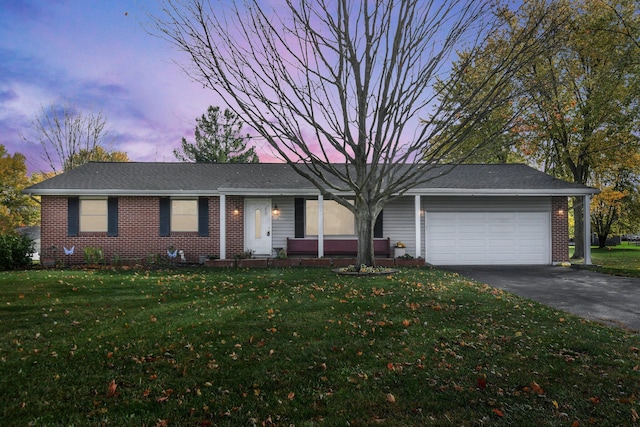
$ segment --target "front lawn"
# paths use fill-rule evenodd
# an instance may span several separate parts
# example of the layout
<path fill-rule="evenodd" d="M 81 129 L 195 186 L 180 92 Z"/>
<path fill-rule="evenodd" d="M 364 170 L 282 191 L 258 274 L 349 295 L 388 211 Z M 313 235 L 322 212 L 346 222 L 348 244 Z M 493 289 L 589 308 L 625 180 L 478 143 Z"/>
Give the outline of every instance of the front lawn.
<path fill-rule="evenodd" d="M 0 415 L 3 425 L 221 426 L 411 425 L 478 426 L 616 426 L 637 424 L 640 411 L 640 340 L 637 335 L 584 320 L 489 287 L 469 282 L 456 275 L 428 269 L 403 270 L 394 276 L 342 277 L 326 269 L 299 269 L 288 270 L 184 270 L 162 271 L 124 270 L 38 270 L 0 274 Z"/>

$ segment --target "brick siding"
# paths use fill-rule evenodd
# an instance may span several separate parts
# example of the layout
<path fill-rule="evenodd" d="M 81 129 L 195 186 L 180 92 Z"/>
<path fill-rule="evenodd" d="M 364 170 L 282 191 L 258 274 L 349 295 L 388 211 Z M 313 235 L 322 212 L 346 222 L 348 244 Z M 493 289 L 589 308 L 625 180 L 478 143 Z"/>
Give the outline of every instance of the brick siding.
<path fill-rule="evenodd" d="M 551 211 L 552 219 L 551 227 L 552 229 L 552 262 L 554 263 L 565 262 L 569 260 L 569 255 L 568 251 L 569 247 L 568 207 L 568 197 L 552 197 L 552 213 Z"/>
<path fill-rule="evenodd" d="M 242 253 L 245 249 L 244 246 L 244 198 L 240 196 L 227 196 L 226 199 L 226 258 L 233 259 L 235 255 Z"/>
<path fill-rule="evenodd" d="M 187 263 L 198 263 L 200 256 L 219 255 L 220 240 L 219 227 L 219 197 L 209 197 L 209 236 L 202 237 L 196 232 L 172 233 L 164 238 L 159 235 L 160 220 L 159 215 L 159 197 L 118 197 L 118 236 L 108 238 L 107 233 L 81 233 L 76 237 L 67 237 L 67 196 L 43 196 L 41 207 L 41 247 L 43 262 L 50 261 L 55 258 L 71 264 L 84 263 L 84 247 L 100 247 L 103 251 L 107 263 L 116 257 L 123 259 L 132 258 L 146 259 L 157 255 L 166 259 L 167 248 L 173 247 L 184 252 Z M 243 197 L 227 197 L 227 257 L 232 257 L 244 250 L 243 216 Z M 63 247 L 70 248 L 75 245 L 74 255 L 67 257 L 64 253 Z M 239 212 L 233 213 L 237 205 Z"/>

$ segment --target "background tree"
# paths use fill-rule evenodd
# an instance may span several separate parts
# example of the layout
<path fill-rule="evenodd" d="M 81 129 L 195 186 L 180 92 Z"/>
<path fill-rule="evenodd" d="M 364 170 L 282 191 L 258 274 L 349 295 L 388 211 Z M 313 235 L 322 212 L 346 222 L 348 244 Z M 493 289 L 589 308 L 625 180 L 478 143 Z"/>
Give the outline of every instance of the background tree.
<path fill-rule="evenodd" d="M 125 152 L 115 151 L 107 151 L 101 146 L 96 146 L 91 150 L 81 149 L 73 154 L 65 160 L 64 169 L 65 171 L 86 163 L 93 161 L 96 162 L 129 162 L 130 160 Z"/>
<path fill-rule="evenodd" d="M 633 0 L 558 0 L 557 4 L 559 13 L 568 18 L 557 29 L 552 40 L 537 60 L 522 68 L 514 77 L 509 88 L 515 96 L 505 115 L 489 117 L 490 127 L 501 128 L 506 117 L 518 110 L 517 117 L 506 136 L 513 140 L 530 163 L 559 178 L 586 185 L 595 185 L 599 182 L 610 182 L 608 171 L 616 171 L 622 158 L 638 159 L 639 145 L 636 135 L 640 127 L 639 103 L 640 97 L 639 38 L 640 6 Z M 524 28 L 522 22 L 532 15 L 537 15 L 537 2 L 525 0 L 519 14 L 507 12 L 498 15 L 507 31 L 499 32 L 490 40 L 481 61 L 468 68 L 463 80 L 465 85 L 458 84 L 460 94 L 481 88 L 483 80 L 475 75 L 484 71 L 485 64 L 508 52 L 515 36 Z M 583 205 L 578 199 L 573 205 L 575 224 L 575 258 L 584 256 Z M 612 211 L 619 212 L 621 199 L 610 194 L 598 198 L 598 203 L 612 203 Z M 458 62 L 468 64 L 464 52 Z M 460 106 L 454 103 L 449 109 Z"/>
<path fill-rule="evenodd" d="M 219 107 L 208 106 L 206 115 L 196 118 L 195 137 L 195 143 L 191 143 L 182 137 L 181 150 L 176 149 L 172 152 L 178 160 L 185 162 L 241 163 L 258 163 L 259 159 L 253 147 L 247 148 L 247 142 L 250 138 L 249 134 L 241 135 L 241 131 L 243 124 L 239 117 L 232 110 L 226 109 L 221 114 Z"/>
<path fill-rule="evenodd" d="M 39 145 L 42 150 L 42 157 L 47 163 L 51 170 L 57 173 L 68 170 L 92 160 L 103 160 L 105 155 L 117 158 L 127 158 L 125 153 L 111 153 L 107 151 L 113 141 L 109 136 L 106 127 L 106 120 L 101 113 L 85 113 L 79 112 L 69 104 L 63 106 L 53 105 L 46 109 L 43 107 L 32 123 L 31 134 L 20 136 L 24 142 Z"/>
<path fill-rule="evenodd" d="M 637 233 L 640 202 L 639 186 L 640 182 L 639 176 L 640 170 L 640 151 L 634 155 L 618 159 L 617 163 L 613 165 L 595 165 L 593 182 L 596 187 L 601 189 L 601 193 L 595 196 L 592 201 L 591 212 L 591 220 L 593 231 L 598 236 L 598 244 L 600 248 L 605 248 L 608 237 L 614 233 L 618 234 Z"/>
<path fill-rule="evenodd" d="M 39 206 L 26 195 L 22 194 L 22 190 L 31 184 L 27 175 L 26 159 L 21 153 L 15 153 L 12 157 L 3 145 L 0 145 L 0 234 L 13 233 L 17 227 L 22 226 L 35 224 L 38 218 L 39 210 Z"/>
<path fill-rule="evenodd" d="M 551 21 L 535 17 L 526 20 L 520 40 L 510 41 L 512 47 L 481 80 L 480 89 L 458 100 L 463 105 L 473 105 L 475 113 L 460 117 L 456 112 L 443 109 L 437 97 L 449 98 L 450 85 L 435 88 L 436 78 L 450 73 L 454 80 L 460 71 L 450 69 L 450 59 L 456 51 L 468 47 L 468 63 L 474 63 L 478 49 L 497 28 L 489 2 L 445 0 L 355 1 L 300 0 L 287 2 L 273 9 L 258 0 L 229 5 L 203 0 L 166 0 L 162 17 L 154 18 L 156 31 L 188 55 L 190 66 L 182 67 L 189 75 L 227 100 L 231 108 L 263 138 L 281 158 L 317 187 L 324 197 L 333 199 L 354 213 L 358 246 L 357 265 L 374 265 L 373 230 L 375 221 L 385 204 L 425 181 L 426 173 L 450 151 L 465 140 L 468 132 L 449 132 L 444 140 L 436 141 L 433 137 L 457 121 L 465 131 L 510 98 L 504 90 L 512 75 L 539 54 L 540 42 L 548 36 L 548 29 L 540 25 Z M 345 191 L 353 194 L 353 200 L 344 196 Z M 430 146 L 428 157 L 422 157 Z"/>

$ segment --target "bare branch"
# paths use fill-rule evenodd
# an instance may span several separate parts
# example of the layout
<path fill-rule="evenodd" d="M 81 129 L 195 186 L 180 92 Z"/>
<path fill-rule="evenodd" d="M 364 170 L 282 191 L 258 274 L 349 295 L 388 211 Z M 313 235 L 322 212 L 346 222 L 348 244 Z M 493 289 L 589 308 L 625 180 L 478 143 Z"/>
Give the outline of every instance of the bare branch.
<path fill-rule="evenodd" d="M 240 117 L 267 141 L 277 154 L 327 195 L 355 212 L 357 218 L 361 210 L 374 219 L 388 201 L 423 183 L 429 170 L 448 152 L 445 148 L 460 143 L 475 124 L 500 105 L 509 101 L 505 87 L 514 73 L 537 54 L 548 34 L 542 19 L 532 19 L 506 56 L 494 64 L 480 89 L 461 102 L 477 107 L 477 114 L 466 118 L 460 132 L 452 132 L 442 148 L 434 147 L 434 137 L 459 120 L 455 112 L 440 106 L 450 87 L 436 85 L 457 71 L 451 69 L 452 57 L 460 50 L 469 50 L 471 62 L 491 33 L 498 30 L 487 2 L 468 0 L 379 0 L 365 1 L 287 0 L 283 6 L 268 8 L 257 0 L 248 0 L 227 6 L 205 0 L 164 0 L 163 16 L 152 17 L 155 34 L 167 40 L 189 57 L 189 66 L 181 66 L 192 78 L 219 94 Z M 355 204 L 341 196 L 346 191 L 354 195 Z"/>
<path fill-rule="evenodd" d="M 95 153 L 97 148 L 108 148 L 113 140 L 109 138 L 108 131 L 106 127 L 106 119 L 101 112 L 84 114 L 76 111 L 69 103 L 62 106 L 53 104 L 47 108 L 43 107 L 32 123 L 31 133 L 27 135 L 20 135 L 23 142 L 40 146 L 42 150 L 41 155 L 53 172 L 59 172 L 71 169 L 79 165 L 77 162 L 86 157 L 86 153 Z"/>

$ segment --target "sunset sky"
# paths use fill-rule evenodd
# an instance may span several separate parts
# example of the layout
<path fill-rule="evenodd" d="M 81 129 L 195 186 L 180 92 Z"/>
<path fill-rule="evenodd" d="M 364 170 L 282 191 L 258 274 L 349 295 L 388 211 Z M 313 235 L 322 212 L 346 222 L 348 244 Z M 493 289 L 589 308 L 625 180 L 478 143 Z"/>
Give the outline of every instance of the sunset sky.
<path fill-rule="evenodd" d="M 225 106 L 212 92 L 191 81 L 173 61 L 184 57 L 165 41 L 148 34 L 145 28 L 149 14 L 158 13 L 156 0 L 0 0 L 0 143 L 12 154 L 18 152 L 26 155 L 29 172 L 50 170 L 40 157 L 41 148 L 20 142 L 20 135 L 28 135 L 33 120 L 44 106 L 70 103 L 83 112 L 103 112 L 115 141 L 111 149 L 126 152 L 132 161 L 176 161 L 172 151 L 179 146 L 182 136 L 192 141 L 196 117 L 203 114 L 209 105 Z M 272 159 L 258 146 L 263 161 Z"/>

